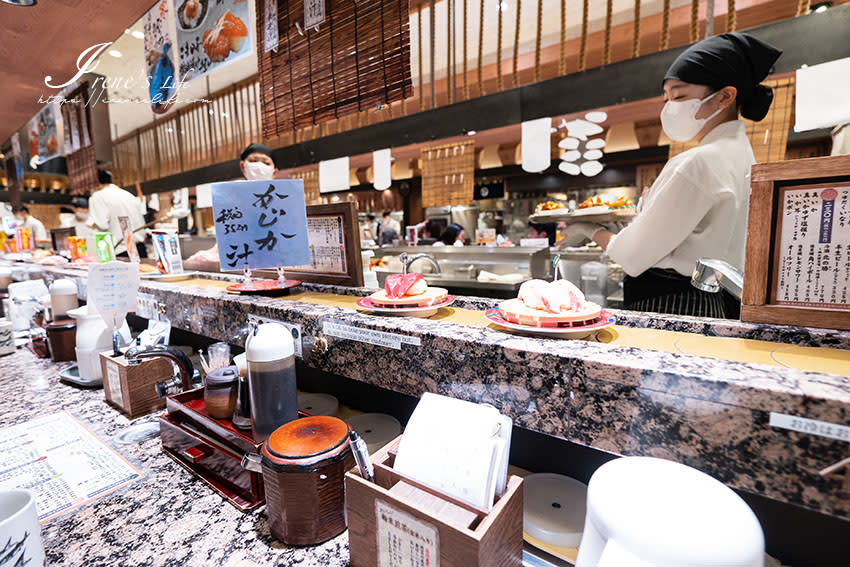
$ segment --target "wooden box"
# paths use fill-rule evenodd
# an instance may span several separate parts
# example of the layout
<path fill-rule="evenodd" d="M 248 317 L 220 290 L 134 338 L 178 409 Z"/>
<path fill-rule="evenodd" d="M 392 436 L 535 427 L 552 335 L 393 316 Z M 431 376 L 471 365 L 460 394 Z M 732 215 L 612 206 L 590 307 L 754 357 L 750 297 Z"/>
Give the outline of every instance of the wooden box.
<path fill-rule="evenodd" d="M 140 416 L 165 407 L 165 400 L 159 396 L 155 390 L 155 382 L 170 379 L 174 371 L 171 362 L 164 358 L 152 358 L 143 360 L 137 365 L 129 365 L 124 356 L 114 357 L 108 352 L 100 353 L 105 397 L 107 402 L 132 418 Z"/>
<path fill-rule="evenodd" d="M 847 277 L 847 267 L 850 263 L 850 156 L 833 156 L 757 164 L 752 167 L 752 184 L 749 207 L 745 273 L 741 312 L 741 321 L 807 326 L 834 329 L 850 329 L 850 282 Z"/>
<path fill-rule="evenodd" d="M 372 456 L 375 472 L 375 483 L 369 482 L 361 477 L 356 467 L 345 475 L 346 508 L 349 531 L 350 566 L 355 567 L 370 567 L 401 564 L 411 560 L 404 554 L 417 553 L 422 565 L 439 563 L 440 567 L 496 567 L 521 566 L 523 541 L 522 531 L 523 495 L 521 477 L 509 476 L 506 491 L 497 501 L 489 513 L 485 512 L 428 487 L 395 471 L 392 467 L 400 436 Z"/>

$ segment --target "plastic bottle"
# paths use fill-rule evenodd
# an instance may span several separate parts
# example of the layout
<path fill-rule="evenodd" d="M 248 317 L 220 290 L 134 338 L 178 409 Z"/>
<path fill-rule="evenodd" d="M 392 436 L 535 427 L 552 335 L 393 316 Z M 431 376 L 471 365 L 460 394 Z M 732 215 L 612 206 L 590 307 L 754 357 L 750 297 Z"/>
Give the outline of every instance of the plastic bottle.
<path fill-rule="evenodd" d="M 77 292 L 77 287 L 74 281 L 69 279 L 58 279 L 53 282 L 49 288 L 53 318 L 55 320 L 64 318 L 68 318 L 67 312 L 78 307 L 79 307 Z"/>
<path fill-rule="evenodd" d="M 246 346 L 246 356 L 248 368 L 250 405 L 251 411 L 252 435 L 255 441 L 263 441 L 274 431 L 281 426 L 297 418 L 297 399 L 294 342 L 290 331 L 282 325 L 275 323 L 265 323 L 258 326 L 256 333 L 249 335 Z"/>

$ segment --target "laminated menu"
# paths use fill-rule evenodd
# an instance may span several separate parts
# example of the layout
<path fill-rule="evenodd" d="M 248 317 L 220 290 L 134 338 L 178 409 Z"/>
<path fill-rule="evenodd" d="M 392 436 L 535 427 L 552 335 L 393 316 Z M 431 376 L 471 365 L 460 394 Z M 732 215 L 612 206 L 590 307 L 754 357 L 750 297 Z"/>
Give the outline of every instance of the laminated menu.
<path fill-rule="evenodd" d="M 79 506 L 141 478 L 142 474 L 68 413 L 62 412 L 30 420 L 0 431 L 0 489 L 25 488 L 35 492 L 39 517 L 42 521 Z"/>
<path fill-rule="evenodd" d="M 840 183 L 785 187 L 780 190 L 780 207 L 778 211 L 773 277 L 773 300 L 774 304 L 813 307 L 825 307 L 850 309 L 848 290 L 850 286 L 850 184 Z"/>
<path fill-rule="evenodd" d="M 506 487 L 512 420 L 492 406 L 474 403 L 429 393 L 424 393 L 409 421 L 399 446 L 393 468 L 398 472 L 487 512 L 492 508 L 494 498 L 504 493 Z"/>

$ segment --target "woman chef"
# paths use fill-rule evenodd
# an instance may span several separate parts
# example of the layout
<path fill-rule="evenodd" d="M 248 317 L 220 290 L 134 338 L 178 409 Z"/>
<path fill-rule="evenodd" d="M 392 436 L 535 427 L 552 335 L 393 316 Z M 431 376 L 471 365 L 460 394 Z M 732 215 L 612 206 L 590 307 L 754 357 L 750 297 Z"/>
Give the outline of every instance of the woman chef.
<path fill-rule="evenodd" d="M 761 84 L 782 52 L 747 34 L 727 33 L 712 37 L 693 45 L 677 58 L 666 73 L 663 83 L 665 105 L 661 113 L 662 128 L 670 139 L 680 142 L 696 140 L 700 145 L 671 158 L 643 197 L 636 219 L 617 235 L 593 223 L 574 223 L 567 228 L 565 244 L 577 244 L 588 237 L 607 250 L 610 258 L 621 265 L 627 275 L 624 281 L 624 308 L 635 310 L 713 317 L 737 316 L 720 294 L 703 292 L 691 286 L 689 279 L 699 258 L 722 259 L 743 270 L 751 166 L 755 160 L 739 111 L 744 118 L 760 122 L 765 116 L 774 97 L 771 88 Z"/>

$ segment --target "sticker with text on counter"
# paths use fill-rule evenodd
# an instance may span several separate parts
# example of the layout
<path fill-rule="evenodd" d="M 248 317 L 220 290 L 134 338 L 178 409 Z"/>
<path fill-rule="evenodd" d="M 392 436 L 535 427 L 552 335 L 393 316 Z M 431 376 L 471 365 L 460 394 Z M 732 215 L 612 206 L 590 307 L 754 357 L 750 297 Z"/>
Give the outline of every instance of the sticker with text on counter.
<path fill-rule="evenodd" d="M 213 211 L 221 271 L 252 269 L 271 269 L 281 266 L 294 266 L 306 264 L 310 261 L 307 233 L 305 198 L 302 180 L 274 180 L 270 181 L 237 181 L 212 184 Z"/>

